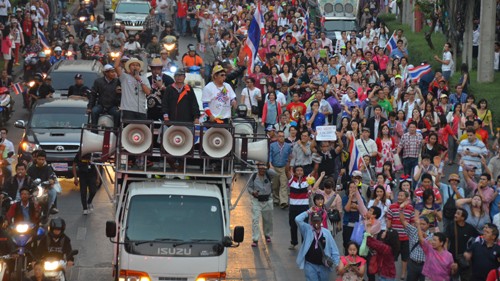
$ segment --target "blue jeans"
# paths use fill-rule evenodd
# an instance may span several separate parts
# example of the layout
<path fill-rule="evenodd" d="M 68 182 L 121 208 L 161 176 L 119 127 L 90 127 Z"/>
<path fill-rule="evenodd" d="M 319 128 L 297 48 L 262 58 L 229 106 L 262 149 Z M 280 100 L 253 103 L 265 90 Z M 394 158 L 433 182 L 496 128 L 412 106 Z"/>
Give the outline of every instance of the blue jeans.
<path fill-rule="evenodd" d="M 304 270 L 306 279 L 306 281 L 329 281 L 330 279 L 330 272 L 328 268 L 326 266 L 313 264 L 306 261 L 305 264 Z"/>
<path fill-rule="evenodd" d="M 407 175 L 412 175 L 413 173 L 414 168 L 418 165 L 418 158 L 408 157 L 405 158 L 404 157 L 402 163 L 403 161 L 404 173 Z"/>
<path fill-rule="evenodd" d="M 118 126 L 120 122 L 120 112 L 116 106 L 106 109 L 101 105 L 97 104 L 92 108 L 91 119 L 91 124 L 95 126 L 97 125 L 99 117 L 104 113 L 110 114 L 113 118 L 114 122 L 114 127 Z"/>
<path fill-rule="evenodd" d="M 177 17 L 175 22 L 176 24 L 176 30 L 177 32 L 180 36 L 184 36 L 186 32 L 187 24 L 186 17 Z"/>
<path fill-rule="evenodd" d="M 378 279 L 380 281 L 395 281 L 395 278 L 391 278 L 379 276 Z"/>
<path fill-rule="evenodd" d="M 48 208 L 49 212 L 50 210 L 54 204 L 56 200 L 57 196 L 57 191 L 53 188 L 49 188 L 47 189 L 48 195 Z"/>

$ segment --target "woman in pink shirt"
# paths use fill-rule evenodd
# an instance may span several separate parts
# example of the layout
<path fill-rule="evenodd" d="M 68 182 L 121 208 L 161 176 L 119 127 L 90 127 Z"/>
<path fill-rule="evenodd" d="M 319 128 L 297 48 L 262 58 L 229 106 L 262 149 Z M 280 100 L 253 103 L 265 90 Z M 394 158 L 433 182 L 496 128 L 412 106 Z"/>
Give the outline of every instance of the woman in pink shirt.
<path fill-rule="evenodd" d="M 389 57 L 384 53 L 384 49 L 382 48 L 380 48 L 377 53 L 377 55 L 372 59 L 378 64 L 379 68 L 379 71 L 383 73 L 386 71 L 388 62 L 389 62 Z"/>
<path fill-rule="evenodd" d="M 425 255 L 426 261 L 433 261 L 431 262 L 425 262 L 421 273 L 426 277 L 426 280 L 439 281 L 450 280 L 451 276 L 455 273 L 456 267 L 451 268 L 454 262 L 452 254 L 445 247 L 447 240 L 445 233 L 439 232 L 435 233 L 431 241 L 426 240 L 420 227 L 419 218 L 415 217 L 415 224 L 417 226 L 420 244 Z"/>

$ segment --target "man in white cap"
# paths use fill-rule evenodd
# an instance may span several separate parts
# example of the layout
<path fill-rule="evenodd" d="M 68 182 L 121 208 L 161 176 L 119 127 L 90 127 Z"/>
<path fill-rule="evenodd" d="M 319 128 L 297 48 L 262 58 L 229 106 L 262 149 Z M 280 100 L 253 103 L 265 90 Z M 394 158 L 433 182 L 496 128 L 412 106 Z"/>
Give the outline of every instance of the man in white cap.
<path fill-rule="evenodd" d="M 222 66 L 218 65 L 213 68 L 212 81 L 205 86 L 202 93 L 202 97 L 203 107 L 210 122 L 225 123 L 229 123 L 231 119 L 231 107 L 235 109 L 237 105 L 236 96 L 232 87 L 228 83 L 224 82 L 226 78 L 226 71 Z"/>
<path fill-rule="evenodd" d="M 92 27 L 91 30 L 91 34 L 87 35 L 86 40 L 85 38 L 85 43 L 87 43 L 89 47 L 92 47 L 99 42 L 98 29 L 97 27 Z"/>
<path fill-rule="evenodd" d="M 117 127 L 120 120 L 120 113 L 118 107 L 120 103 L 120 97 L 117 93 L 117 86 L 119 85 L 119 81 L 116 76 L 115 68 L 112 65 L 108 64 L 103 68 L 104 77 L 97 78 L 94 82 L 91 94 L 89 97 L 89 102 L 87 106 L 87 113 L 91 113 L 91 122 L 94 126 L 97 125 L 99 117 L 102 113 L 106 112 L 114 117 L 114 126 Z"/>
<path fill-rule="evenodd" d="M 115 64 L 114 66 L 122 87 L 122 93 L 120 107 L 122 114 L 122 119 L 135 120 L 146 120 L 147 116 L 146 114 L 147 110 L 146 98 L 151 92 L 151 86 L 145 74 L 140 75 L 144 65 L 142 61 L 136 58 L 132 58 L 125 63 L 125 70 L 124 72 L 120 64 L 121 56 L 120 54 L 115 60 Z"/>

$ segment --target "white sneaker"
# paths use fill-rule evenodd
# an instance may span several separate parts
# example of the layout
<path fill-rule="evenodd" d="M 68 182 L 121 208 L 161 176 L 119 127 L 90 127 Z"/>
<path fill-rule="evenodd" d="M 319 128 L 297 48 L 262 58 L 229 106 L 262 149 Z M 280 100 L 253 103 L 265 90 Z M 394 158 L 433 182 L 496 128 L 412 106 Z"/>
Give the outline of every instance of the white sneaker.
<path fill-rule="evenodd" d="M 90 212 L 93 212 L 94 210 L 93 204 L 88 204 L 88 208 Z"/>
<path fill-rule="evenodd" d="M 88 215 L 89 213 L 89 211 L 87 210 L 83 210 L 83 215 Z"/>

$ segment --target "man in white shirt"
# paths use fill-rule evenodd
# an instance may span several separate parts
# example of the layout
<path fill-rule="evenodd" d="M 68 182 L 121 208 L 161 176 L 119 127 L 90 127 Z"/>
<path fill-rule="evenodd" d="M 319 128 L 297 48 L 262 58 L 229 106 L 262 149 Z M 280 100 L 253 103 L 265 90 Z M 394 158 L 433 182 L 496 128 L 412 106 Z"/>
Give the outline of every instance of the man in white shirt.
<path fill-rule="evenodd" d="M 240 103 L 246 105 L 247 107 L 247 116 L 250 116 L 254 118 L 258 118 L 258 114 L 253 114 L 252 111 L 252 107 L 258 106 L 258 102 L 262 99 L 261 94 L 261 92 L 259 88 L 255 87 L 255 79 L 252 77 L 248 77 L 245 82 L 246 82 L 247 87 L 242 90 L 241 95 L 241 99 Z"/>
<path fill-rule="evenodd" d="M 412 113 L 415 108 L 418 108 L 420 111 L 419 106 L 420 101 L 415 99 L 415 91 L 413 88 L 409 87 L 407 90 L 408 99 L 407 101 L 403 103 L 403 107 L 402 108 L 405 113 L 406 117 L 406 120 L 408 120 L 412 118 Z"/>
<path fill-rule="evenodd" d="M 495 71 L 499 71 L 500 67 L 500 43 L 498 42 L 496 42 L 495 45 L 494 62 L 494 69 Z"/>
<path fill-rule="evenodd" d="M 0 128 L 0 144 L 4 144 L 8 153 L 8 154 L 12 154 L 11 156 L 6 159 L 3 159 L 8 162 L 8 166 L 6 168 L 8 172 L 8 175 L 4 175 L 6 179 L 12 172 L 12 163 L 14 162 L 15 158 L 15 148 L 13 144 L 10 140 L 7 139 L 8 129 L 6 128 Z"/>
<path fill-rule="evenodd" d="M 451 43 L 445 43 L 444 47 L 443 48 L 443 55 L 441 60 L 436 54 L 434 57 L 434 59 L 442 64 L 442 66 L 441 66 L 443 78 L 448 82 L 450 78 L 452 70 L 453 62 L 452 55 L 450 51 L 451 47 Z"/>
<path fill-rule="evenodd" d="M 97 27 L 92 27 L 91 32 L 91 34 L 87 35 L 86 40 L 85 38 L 85 43 L 87 43 L 89 47 L 93 48 L 92 47 L 99 42 L 98 30 Z"/>
<path fill-rule="evenodd" d="M 373 41 L 371 37 L 370 36 L 370 30 L 365 30 L 365 34 L 360 40 L 361 47 L 363 50 L 367 47 L 369 42 Z"/>
<path fill-rule="evenodd" d="M 332 39 L 326 38 L 326 34 L 325 32 L 321 32 L 320 37 L 320 41 L 323 49 L 327 49 L 332 53 L 334 52 Z"/>
<path fill-rule="evenodd" d="M 328 116 L 332 114 L 333 114 L 333 110 L 329 102 L 324 99 L 324 94 L 321 90 L 317 90 L 315 93 L 315 101 L 316 99 L 319 103 L 319 111 L 325 115 L 325 121 L 327 124 L 328 120 Z M 311 107 L 309 106 L 308 105 L 306 113 L 310 113 L 311 111 Z"/>
<path fill-rule="evenodd" d="M 202 101 L 204 110 L 210 122 L 225 123 L 229 123 L 231 116 L 231 108 L 236 108 L 237 104 L 236 99 L 236 95 L 233 89 L 228 83 L 224 82 L 226 78 L 226 71 L 222 66 L 218 65 L 212 69 L 212 82 L 208 83 L 203 89 L 202 96 Z"/>
<path fill-rule="evenodd" d="M 362 129 L 362 133 L 361 138 L 355 141 L 355 145 L 356 145 L 361 155 L 368 155 L 372 158 L 378 155 L 378 151 L 377 146 L 374 140 L 370 139 L 370 129 L 365 127 Z"/>

